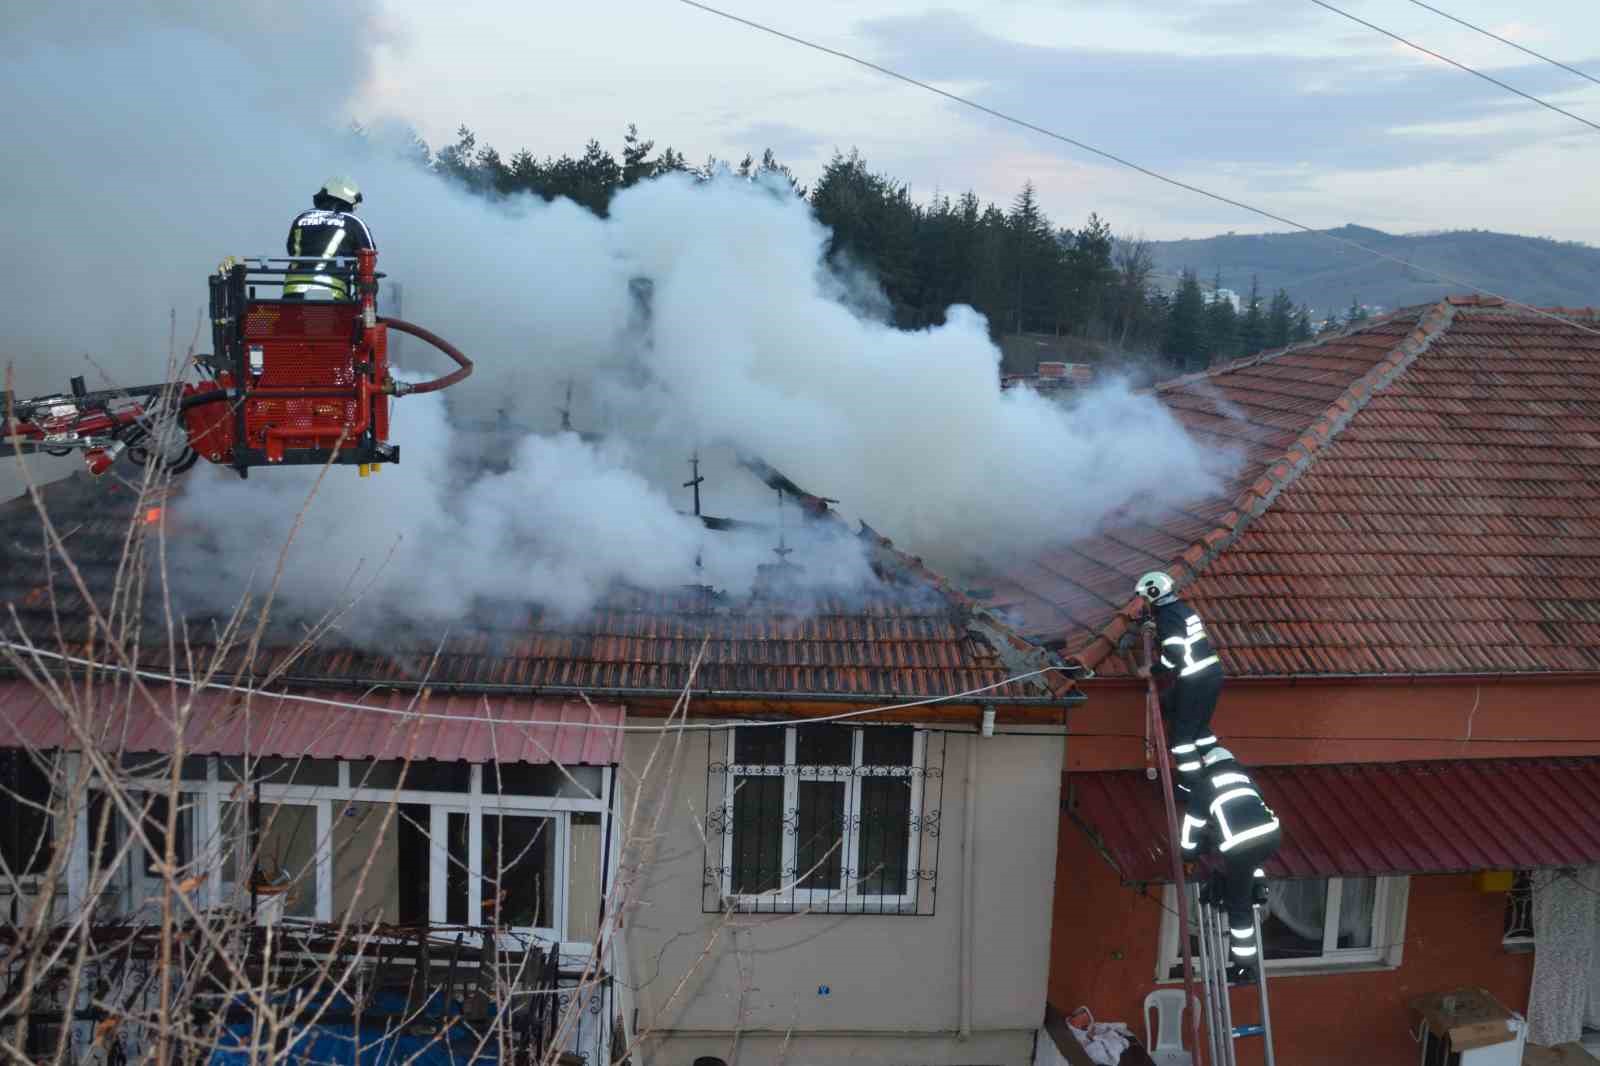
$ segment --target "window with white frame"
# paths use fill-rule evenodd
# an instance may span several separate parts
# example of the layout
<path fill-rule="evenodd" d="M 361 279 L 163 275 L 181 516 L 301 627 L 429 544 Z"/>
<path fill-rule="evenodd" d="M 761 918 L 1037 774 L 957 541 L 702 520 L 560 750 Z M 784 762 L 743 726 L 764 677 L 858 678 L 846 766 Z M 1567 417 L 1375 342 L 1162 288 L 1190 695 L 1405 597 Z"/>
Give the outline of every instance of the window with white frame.
<path fill-rule="evenodd" d="M 708 752 L 708 805 L 704 910 L 715 911 L 729 906 L 757 911 L 900 914 L 931 914 L 939 837 L 939 802 L 942 795 L 943 739 L 909 726 L 848 726 L 826 723 L 813 725 L 743 727 L 710 737 Z"/>
<path fill-rule="evenodd" d="M 182 866 L 203 872 L 208 905 L 254 906 L 259 919 L 294 918 L 328 921 L 350 914 L 363 923 L 489 926 L 580 946 L 594 937 L 601 903 L 603 834 L 611 767 L 375 761 L 202 758 L 187 759 L 181 773 L 175 852 Z M 99 892 L 99 906 L 134 921 L 163 885 L 144 848 L 126 847 L 130 831 L 126 813 L 94 781 L 84 815 L 82 878 Z M 164 851 L 171 764 L 163 756 L 124 757 L 127 790 L 150 846 Z"/>
<path fill-rule="evenodd" d="M 1278 880 L 1269 881 L 1269 902 L 1261 914 L 1264 957 L 1269 968 L 1289 970 L 1353 966 L 1388 967 L 1399 965 L 1409 882 L 1405 877 Z M 1178 954 L 1178 928 L 1173 887 L 1165 887 L 1159 978 L 1168 980 L 1182 978 L 1182 964 Z M 1193 930 L 1196 910 L 1191 893 L 1189 911 Z M 1198 943 L 1191 943 L 1191 951 L 1198 952 Z"/>

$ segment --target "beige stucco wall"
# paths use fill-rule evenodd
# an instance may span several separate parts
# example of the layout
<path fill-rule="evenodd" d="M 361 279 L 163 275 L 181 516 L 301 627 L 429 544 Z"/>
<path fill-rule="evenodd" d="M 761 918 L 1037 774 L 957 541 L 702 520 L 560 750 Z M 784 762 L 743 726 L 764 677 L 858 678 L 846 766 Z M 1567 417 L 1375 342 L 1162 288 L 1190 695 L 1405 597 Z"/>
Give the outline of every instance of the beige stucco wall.
<path fill-rule="evenodd" d="M 777 1062 L 781 1040 L 766 1038 L 792 1032 L 786 1062 L 1027 1063 L 1045 1005 L 1062 754 L 1059 735 L 948 736 L 944 767 L 935 914 L 927 916 L 817 915 L 746 915 L 725 923 L 720 915 L 702 913 L 703 844 L 697 825 L 706 805 L 707 745 L 699 735 L 683 742 L 656 859 L 627 928 L 622 979 L 634 986 L 639 1026 L 659 1032 L 651 1063 L 691 1063 L 695 1054 L 725 1054 L 733 1031 L 743 1032 L 738 1063 Z M 957 1039 L 961 1016 L 961 929 L 968 747 L 977 744 L 975 852 L 972 1037 Z M 655 741 L 649 736 L 630 736 L 625 756 L 634 775 L 641 772 Z M 691 973 L 675 1003 L 671 997 L 686 973 Z"/>

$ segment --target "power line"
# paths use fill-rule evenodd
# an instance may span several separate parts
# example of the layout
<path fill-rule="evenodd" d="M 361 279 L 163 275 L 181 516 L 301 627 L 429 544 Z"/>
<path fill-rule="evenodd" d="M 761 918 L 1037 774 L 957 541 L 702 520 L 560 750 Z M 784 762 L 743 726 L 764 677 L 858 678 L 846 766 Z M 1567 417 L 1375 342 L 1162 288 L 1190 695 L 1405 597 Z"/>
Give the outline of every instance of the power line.
<path fill-rule="evenodd" d="M 1414 4 L 1440 16 L 1518 50 L 1528 55 L 1555 66 L 1600 86 L 1600 79 L 1570 65 L 1543 54 L 1459 17 L 1451 14 L 1421 0 L 1409 0 Z"/>
<path fill-rule="evenodd" d="M 1556 113 L 1564 115 L 1600 133 L 1600 125 L 1574 113 L 1517 88 L 1503 81 L 1408 39 L 1340 8 L 1324 0 L 1309 0 L 1314 4 L 1390 38 L 1406 46 L 1452 66 Z"/>
<path fill-rule="evenodd" d="M 1103 149 L 982 104 L 850 53 L 823 45 L 695 0 L 677 0 L 682 4 L 806 48 L 844 60 L 923 90 L 1005 122 L 1066 144 L 1130 169 L 1165 184 L 1253 214 L 1303 232 L 1428 275 L 1435 280 L 1502 301 L 1507 305 L 1562 323 L 1582 332 L 1600 336 L 1600 330 L 1568 318 L 1499 294 L 1463 279 L 1454 277 L 1325 230 L 1319 230 L 1284 216 L 1165 174 Z"/>
<path fill-rule="evenodd" d="M 284 692 L 273 692 L 216 681 L 200 681 L 171 674 L 105 663 L 0 640 L 0 648 L 23 657 L 34 656 L 120 674 L 142 680 L 184 686 L 196 690 L 211 690 L 251 696 L 270 701 L 288 701 L 412 720 L 430 720 L 523 728 L 547 726 L 631 733 L 711 732 L 737 728 L 774 727 L 801 724 L 819 724 L 954 701 L 987 693 L 1005 686 L 1053 672 L 1074 675 L 1075 667 L 1051 666 L 1004 678 L 993 683 L 957 693 L 815 717 L 789 720 L 742 720 L 662 726 L 628 725 L 597 722 L 548 722 L 432 713 L 423 711 L 382 707 Z"/>

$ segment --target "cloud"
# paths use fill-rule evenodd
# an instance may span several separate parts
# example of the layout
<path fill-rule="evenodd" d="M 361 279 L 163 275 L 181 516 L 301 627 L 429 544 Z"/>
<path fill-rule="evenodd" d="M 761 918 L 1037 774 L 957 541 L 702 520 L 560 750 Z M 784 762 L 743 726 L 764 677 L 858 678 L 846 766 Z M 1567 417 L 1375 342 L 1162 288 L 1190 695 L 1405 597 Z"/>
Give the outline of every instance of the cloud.
<path fill-rule="evenodd" d="M 938 11 L 864 21 L 857 30 L 875 45 L 874 59 L 926 81 L 977 83 L 976 101 L 1160 168 L 1193 168 L 1228 164 L 1283 167 L 1286 160 L 1342 170 L 1378 170 L 1419 163 L 1479 163 L 1569 130 L 1551 125 L 1542 109 L 1453 69 L 1364 55 L 1316 56 L 1264 53 L 1187 54 L 1027 44 L 994 36 L 960 13 Z M 1570 88 L 1570 76 L 1542 64 L 1493 69 L 1492 74 L 1535 94 Z"/>

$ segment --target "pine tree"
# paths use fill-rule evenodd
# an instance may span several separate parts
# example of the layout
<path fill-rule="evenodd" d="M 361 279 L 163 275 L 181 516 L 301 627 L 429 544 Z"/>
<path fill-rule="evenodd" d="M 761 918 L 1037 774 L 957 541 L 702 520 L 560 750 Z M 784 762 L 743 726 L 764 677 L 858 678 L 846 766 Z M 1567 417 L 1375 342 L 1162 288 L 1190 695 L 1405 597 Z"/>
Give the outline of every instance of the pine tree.
<path fill-rule="evenodd" d="M 654 147 L 654 142 L 640 139 L 635 123 L 630 123 L 624 136 L 623 158 L 620 183 L 622 187 L 629 187 L 645 179 L 654 176 L 657 163 L 648 158 Z"/>
<path fill-rule="evenodd" d="M 1290 342 L 1294 306 L 1285 290 L 1279 289 L 1273 296 L 1268 309 L 1266 324 L 1266 347 L 1271 350 L 1287 346 Z"/>
<path fill-rule="evenodd" d="M 1007 267 L 1011 286 L 1007 326 L 1010 331 L 1020 333 L 1056 321 L 1054 296 L 1061 253 L 1058 241 L 1038 204 L 1032 181 L 1026 182 L 1014 201 L 1007 222 L 1010 237 Z"/>
<path fill-rule="evenodd" d="M 1320 329 L 1320 334 L 1328 334 L 1341 332 L 1344 328 L 1342 316 L 1335 310 L 1330 310 L 1322 322 Z"/>
<path fill-rule="evenodd" d="M 1310 340 L 1315 335 L 1309 306 L 1303 304 L 1296 313 L 1291 332 L 1291 340 L 1296 343 Z"/>
<path fill-rule="evenodd" d="M 1182 274 L 1179 288 L 1171 300 L 1162 350 L 1179 370 L 1195 369 L 1203 365 L 1206 340 L 1206 308 L 1204 295 L 1194 271 L 1185 270 Z"/>
<path fill-rule="evenodd" d="M 1219 269 L 1215 276 L 1209 305 L 1206 310 L 1206 337 L 1205 352 L 1207 364 L 1234 357 L 1237 353 L 1237 317 L 1231 302 L 1222 296 L 1222 277 Z"/>
<path fill-rule="evenodd" d="M 1243 353 L 1249 355 L 1263 350 L 1266 346 L 1266 322 L 1259 287 L 1259 280 L 1257 276 L 1252 276 L 1250 293 L 1240 320 L 1240 347 Z"/>
<path fill-rule="evenodd" d="M 1356 326 L 1368 320 L 1369 315 L 1365 308 L 1360 303 L 1358 298 L 1353 296 L 1350 308 L 1346 314 L 1346 324 L 1350 327 Z"/>

